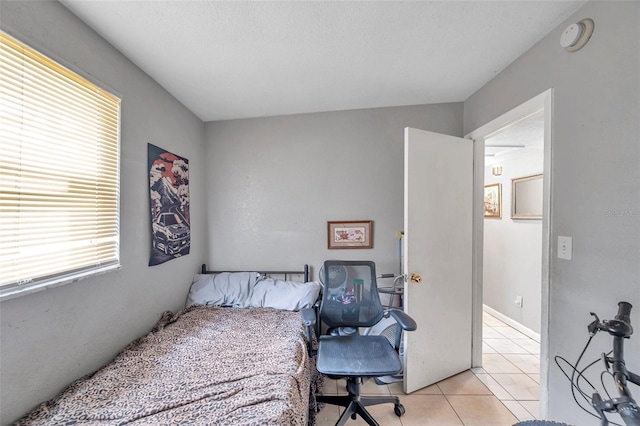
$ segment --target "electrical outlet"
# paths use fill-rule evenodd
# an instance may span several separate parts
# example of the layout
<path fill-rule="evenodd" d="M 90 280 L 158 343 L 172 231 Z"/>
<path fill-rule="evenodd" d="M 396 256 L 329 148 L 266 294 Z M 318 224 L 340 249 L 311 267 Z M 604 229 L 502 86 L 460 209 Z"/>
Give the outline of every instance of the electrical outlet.
<path fill-rule="evenodd" d="M 523 307 L 523 297 L 521 296 L 516 296 L 516 300 L 513 302 L 519 307 Z"/>

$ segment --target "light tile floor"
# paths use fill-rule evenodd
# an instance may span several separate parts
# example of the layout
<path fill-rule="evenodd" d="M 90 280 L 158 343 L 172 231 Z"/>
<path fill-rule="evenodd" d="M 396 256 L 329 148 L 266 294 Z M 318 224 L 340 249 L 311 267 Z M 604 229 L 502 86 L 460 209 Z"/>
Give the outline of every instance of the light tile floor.
<path fill-rule="evenodd" d="M 401 383 L 379 386 L 372 380 L 364 381 L 362 395 L 398 395 L 406 410 L 405 414 L 399 418 L 395 415 L 391 403 L 367 408 L 381 426 L 510 426 L 519 421 L 536 419 L 539 411 L 539 344 L 485 312 L 483 318 L 483 367 L 466 371 L 408 395 L 403 394 Z M 318 426 L 335 425 L 343 408 L 326 404 L 318 414 L 317 421 Z M 325 379 L 324 394 L 346 394 L 345 382 Z M 364 421 L 359 417 L 355 420 L 349 420 L 347 425 L 365 425 Z"/>
<path fill-rule="evenodd" d="M 539 415 L 539 406 L 540 344 L 532 339 L 485 312 L 483 316 L 483 367 L 471 369 L 476 375 L 493 393 L 520 421 L 537 419 Z"/>

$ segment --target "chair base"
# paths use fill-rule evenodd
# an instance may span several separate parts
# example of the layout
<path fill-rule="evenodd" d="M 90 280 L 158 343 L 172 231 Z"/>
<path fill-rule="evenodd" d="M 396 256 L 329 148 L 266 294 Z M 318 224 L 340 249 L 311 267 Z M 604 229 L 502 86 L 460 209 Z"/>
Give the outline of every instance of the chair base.
<path fill-rule="evenodd" d="M 380 426 L 365 408 L 367 406 L 389 403 L 394 404 L 394 411 L 399 417 L 405 412 L 404 408 L 400 403 L 399 398 L 394 396 L 360 396 L 360 378 L 347 378 L 347 388 L 350 395 L 316 395 L 317 402 L 319 402 L 346 407 L 335 426 L 341 426 L 345 424 L 351 416 L 352 420 L 358 415 L 371 426 Z"/>

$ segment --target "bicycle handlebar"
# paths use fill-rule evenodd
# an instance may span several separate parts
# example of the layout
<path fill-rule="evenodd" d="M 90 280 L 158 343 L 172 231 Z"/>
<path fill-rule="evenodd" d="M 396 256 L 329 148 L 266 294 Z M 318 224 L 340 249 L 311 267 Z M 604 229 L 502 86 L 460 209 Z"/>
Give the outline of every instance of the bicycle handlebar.
<path fill-rule="evenodd" d="M 632 307 L 630 303 L 622 301 L 618 303 L 618 312 L 614 320 L 608 320 L 600 321 L 597 315 L 593 313 L 590 313 L 596 318 L 588 327 L 590 334 L 593 335 L 598 331 L 605 331 L 615 337 L 629 338 L 633 333 L 633 329 L 630 323 L 630 315 Z"/>
<path fill-rule="evenodd" d="M 626 323 L 630 325 L 631 320 L 630 319 L 630 314 L 632 307 L 631 303 L 626 302 L 622 301 L 618 303 L 618 312 L 616 316 L 615 315 L 615 320 L 621 321 Z"/>

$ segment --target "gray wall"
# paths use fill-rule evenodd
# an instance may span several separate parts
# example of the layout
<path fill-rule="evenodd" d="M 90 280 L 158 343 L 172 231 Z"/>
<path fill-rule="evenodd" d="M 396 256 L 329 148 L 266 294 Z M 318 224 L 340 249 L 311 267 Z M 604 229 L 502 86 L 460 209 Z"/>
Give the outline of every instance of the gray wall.
<path fill-rule="evenodd" d="M 7 424 L 37 405 L 41 401 L 54 396 L 72 381 L 106 363 L 129 342 L 149 330 L 164 310 L 176 310 L 183 307 L 191 277 L 205 258 L 206 241 L 204 203 L 203 123 L 133 64 L 57 2 L 24 2 L 2 1 L 0 5 L 1 28 L 71 67 L 107 85 L 122 96 L 121 156 L 121 270 L 71 284 L 2 302 L 0 306 L 0 424 Z M 193 237 L 190 255 L 153 268 L 147 267 L 150 248 L 147 154 L 148 141 L 190 159 L 192 217 Z"/>
<path fill-rule="evenodd" d="M 579 411 L 572 399 L 569 385 L 553 362 L 553 356 L 560 355 L 575 360 L 587 339 L 586 326 L 590 320 L 589 311 L 595 311 L 605 318 L 613 317 L 619 300 L 626 300 L 634 304 L 633 327 L 640 331 L 640 107 L 640 2 L 607 2 L 591 1 L 466 101 L 464 111 L 465 134 L 479 127 L 549 88 L 554 88 L 551 157 L 551 239 L 549 337 L 549 417 L 574 424 L 591 424 L 594 420 Z M 595 32 L 586 47 L 575 53 L 568 53 L 558 45 L 561 33 L 569 23 L 588 17 L 595 21 Z M 557 239 L 559 235 L 573 237 L 573 261 L 556 259 Z M 640 371 L 640 338 L 633 338 L 627 352 L 628 367 Z M 611 339 L 602 335 L 594 339 L 593 348 L 585 359 L 595 359 L 610 347 Z"/>
<path fill-rule="evenodd" d="M 461 104 L 390 108 L 209 123 L 205 125 L 57 2 L 0 2 L 1 28 L 100 80 L 122 95 L 122 270 L 117 272 L 0 303 L 1 332 L 0 337 L 0 424 L 10 422 L 39 402 L 52 396 L 74 379 L 101 366 L 132 339 L 148 331 L 163 310 L 182 307 L 190 278 L 202 258 L 215 267 L 233 268 L 294 267 L 306 261 L 317 268 L 325 258 L 369 258 L 378 262 L 380 272 L 396 272 L 398 261 L 396 231 L 402 229 L 402 128 L 408 126 L 460 136 L 473 130 L 549 88 L 555 88 L 552 151 L 552 175 L 550 333 L 549 355 L 576 356 L 586 337 L 585 326 L 593 309 L 605 317 L 613 316 L 617 300 L 627 300 L 640 308 L 640 146 L 639 139 L 640 63 L 640 2 L 590 2 L 569 21 L 592 17 L 597 27 L 590 43 L 578 53 L 568 54 L 557 44 L 565 24 L 555 30 L 464 103 L 464 132 Z M 146 156 L 147 141 L 191 159 L 192 226 L 204 232 L 193 232 L 192 255 L 152 268 L 147 267 L 149 244 Z M 375 221 L 374 250 L 326 250 L 326 220 L 371 219 Z M 590 422 L 575 407 L 567 384 L 553 364 L 549 373 L 550 411 L 553 418 L 579 424 Z M 554 258 L 558 234 L 574 237 L 574 261 L 564 261 Z M 640 370 L 640 341 L 634 338 L 629 349 L 629 367 Z M 597 337 L 590 358 L 606 348 L 609 338 Z M 633 325 L 640 331 L 638 312 Z"/>
<path fill-rule="evenodd" d="M 371 109 L 206 123 L 207 196 L 209 205 L 209 264 L 219 268 L 292 268 L 307 262 L 315 268 L 314 277 L 325 259 L 368 259 L 376 261 L 378 273 L 398 273 L 399 263 L 397 232 L 403 230 L 403 177 L 404 127 L 414 127 L 458 136 L 462 134 L 462 103 Z M 374 248 L 358 250 L 328 250 L 326 230 L 328 220 L 366 220 L 374 220 Z"/>
<path fill-rule="evenodd" d="M 503 167 L 503 174 L 499 176 L 492 176 L 491 169 L 495 164 L 485 167 L 485 185 L 496 183 L 502 184 L 502 218 L 485 218 L 484 223 L 483 280 L 483 303 L 535 332 L 540 333 L 541 316 L 542 220 L 511 220 L 512 179 L 541 173 L 543 169 L 543 149 L 527 148 L 515 156 L 496 164 Z M 514 302 L 517 296 L 523 296 L 523 306 L 519 307 Z"/>

